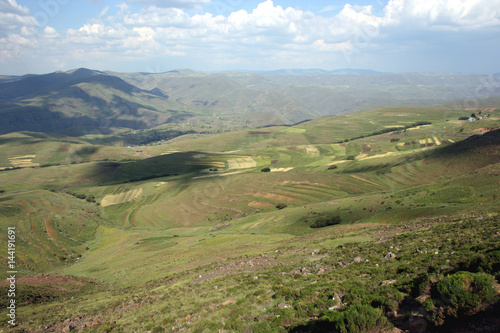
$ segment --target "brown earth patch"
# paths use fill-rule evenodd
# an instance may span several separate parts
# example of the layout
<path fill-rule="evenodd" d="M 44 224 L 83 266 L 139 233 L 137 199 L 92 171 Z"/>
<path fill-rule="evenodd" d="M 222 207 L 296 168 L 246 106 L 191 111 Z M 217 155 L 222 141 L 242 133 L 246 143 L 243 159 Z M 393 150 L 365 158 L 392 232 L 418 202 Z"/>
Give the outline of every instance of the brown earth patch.
<path fill-rule="evenodd" d="M 57 233 L 52 226 L 50 218 L 47 217 L 43 219 L 44 225 L 48 236 L 54 241 L 56 240 Z"/>
<path fill-rule="evenodd" d="M 62 144 L 58 147 L 57 152 L 65 152 L 69 151 L 70 145 L 68 144 Z"/>
<path fill-rule="evenodd" d="M 253 196 L 258 196 L 273 200 L 288 202 L 296 201 L 298 199 L 290 197 L 289 197 L 282 195 L 271 193 L 267 193 L 263 194 L 261 193 L 257 193 Z"/>
<path fill-rule="evenodd" d="M 20 284 L 29 285 L 72 285 L 83 286 L 84 284 L 83 282 L 75 279 L 69 276 L 49 274 L 35 274 L 33 275 L 24 276 L 16 279 L 16 283 Z M 6 281 L 2 281 L 0 284 L 5 285 L 9 283 Z"/>
<path fill-rule="evenodd" d="M 498 128 L 493 128 L 481 127 L 483 128 L 478 128 L 473 130 L 473 132 L 479 134 L 483 134 L 494 130 L 498 130 L 500 128 L 496 127 Z"/>
<path fill-rule="evenodd" d="M 249 203 L 248 204 L 249 207 L 257 208 L 261 208 L 273 206 L 271 204 L 263 202 L 253 201 Z"/>

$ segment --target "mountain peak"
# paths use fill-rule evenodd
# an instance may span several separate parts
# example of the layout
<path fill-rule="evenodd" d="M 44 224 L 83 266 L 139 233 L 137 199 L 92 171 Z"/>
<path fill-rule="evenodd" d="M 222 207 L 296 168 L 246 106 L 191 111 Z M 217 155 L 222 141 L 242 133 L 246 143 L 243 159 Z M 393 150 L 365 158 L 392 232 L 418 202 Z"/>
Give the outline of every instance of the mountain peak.
<path fill-rule="evenodd" d="M 100 71 L 88 69 L 86 68 L 76 68 L 78 69 L 74 69 L 64 72 L 67 74 L 69 74 L 76 78 L 85 78 L 97 75 L 108 75 L 105 73 Z"/>

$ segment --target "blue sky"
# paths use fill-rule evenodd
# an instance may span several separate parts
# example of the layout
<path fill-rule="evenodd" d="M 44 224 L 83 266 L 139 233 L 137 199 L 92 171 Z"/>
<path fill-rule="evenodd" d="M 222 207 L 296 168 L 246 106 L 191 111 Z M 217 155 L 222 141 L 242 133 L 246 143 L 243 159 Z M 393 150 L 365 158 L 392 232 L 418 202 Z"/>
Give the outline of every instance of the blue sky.
<path fill-rule="evenodd" d="M 348 1 L 214 0 L 0 0 L 0 74 L 44 73 L 81 67 L 126 72 L 162 72 L 177 68 L 189 68 L 202 71 L 235 70 L 271 70 L 285 68 L 321 68 L 329 70 L 343 68 L 360 68 L 391 72 L 406 72 L 417 71 L 494 73 L 500 71 L 500 0 L 352 0 Z"/>

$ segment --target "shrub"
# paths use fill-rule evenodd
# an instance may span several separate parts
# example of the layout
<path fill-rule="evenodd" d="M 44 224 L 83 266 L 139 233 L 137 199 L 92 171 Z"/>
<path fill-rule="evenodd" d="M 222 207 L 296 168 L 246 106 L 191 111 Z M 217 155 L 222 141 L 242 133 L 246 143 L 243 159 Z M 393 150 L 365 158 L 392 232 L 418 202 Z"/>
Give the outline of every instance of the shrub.
<path fill-rule="evenodd" d="M 349 155 L 349 157 L 348 155 L 346 159 L 349 160 L 355 160 L 355 156 L 351 155 Z"/>
<path fill-rule="evenodd" d="M 317 217 L 315 221 L 310 225 L 310 228 L 320 228 L 333 225 L 339 224 L 341 223 L 341 219 L 339 215 L 335 215 L 337 216 L 323 216 Z"/>
<path fill-rule="evenodd" d="M 338 168 L 338 166 L 334 164 L 335 165 L 330 165 L 328 168 L 328 170 L 333 170 Z"/>
<path fill-rule="evenodd" d="M 264 167 L 266 168 L 261 169 L 261 172 L 270 172 L 271 171 L 269 167 Z"/>
<path fill-rule="evenodd" d="M 386 332 L 392 328 L 392 325 L 384 315 L 381 309 L 377 309 L 365 304 L 355 304 L 347 307 L 346 311 L 340 312 L 332 312 L 321 317 L 321 321 L 330 322 L 334 324 L 337 331 L 342 333 L 359 332 Z"/>
<path fill-rule="evenodd" d="M 494 279 L 491 275 L 484 273 L 474 273 L 462 271 L 446 277 L 436 284 L 436 288 L 445 304 L 447 314 L 456 317 L 463 314 L 467 315 L 471 315 L 483 310 L 489 305 L 495 302 L 497 297 L 496 291 L 493 286 Z"/>
<path fill-rule="evenodd" d="M 94 196 L 92 195 L 90 195 L 86 197 L 86 201 L 90 202 L 94 202 L 95 203 L 96 201 Z"/>
<path fill-rule="evenodd" d="M 285 203 L 278 203 L 276 206 L 276 208 L 281 210 L 282 209 L 286 208 L 287 206 L 287 204 Z"/>

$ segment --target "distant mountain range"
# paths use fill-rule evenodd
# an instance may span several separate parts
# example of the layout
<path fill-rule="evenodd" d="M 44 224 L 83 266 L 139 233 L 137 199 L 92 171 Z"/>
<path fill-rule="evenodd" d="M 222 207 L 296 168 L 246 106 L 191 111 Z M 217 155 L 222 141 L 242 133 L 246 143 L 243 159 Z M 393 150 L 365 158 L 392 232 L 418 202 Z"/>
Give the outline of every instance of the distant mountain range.
<path fill-rule="evenodd" d="M 344 69 L 332 71 L 317 69 L 287 69 L 264 72 L 238 72 L 204 73 L 188 69 L 180 69 L 162 73 L 117 73 L 80 68 L 64 72 L 56 72 L 42 75 L 0 76 L 0 134 L 17 131 L 59 132 L 74 128 L 76 133 L 82 133 L 77 129 L 85 128 L 89 131 L 104 132 L 112 128 L 145 129 L 168 123 L 185 123 L 192 120 L 202 123 L 211 123 L 216 119 L 230 121 L 236 126 L 264 126 L 274 124 L 289 124 L 326 115 L 342 114 L 379 106 L 425 106 L 451 101 L 462 101 L 472 98 L 484 98 L 491 95 L 500 95 L 499 85 L 493 82 L 487 87 L 488 77 L 482 74 L 413 73 L 391 74 L 359 69 Z"/>
<path fill-rule="evenodd" d="M 245 70 L 225 71 L 228 72 L 243 72 L 260 74 L 265 75 L 319 75 L 332 74 L 343 75 L 366 74 L 388 74 L 390 73 L 380 72 L 368 69 L 353 69 L 347 68 L 345 69 L 330 70 L 316 69 L 283 69 L 268 71 L 255 71 Z"/>

